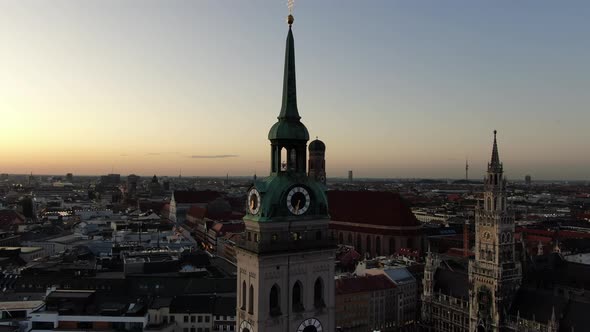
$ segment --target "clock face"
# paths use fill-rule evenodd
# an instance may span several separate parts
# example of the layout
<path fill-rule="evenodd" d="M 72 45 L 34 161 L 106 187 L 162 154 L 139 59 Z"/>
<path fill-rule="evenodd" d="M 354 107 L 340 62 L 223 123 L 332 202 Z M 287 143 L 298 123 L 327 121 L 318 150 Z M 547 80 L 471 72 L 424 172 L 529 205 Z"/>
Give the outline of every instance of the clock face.
<path fill-rule="evenodd" d="M 254 215 L 258 213 L 260 209 L 260 204 L 261 200 L 260 193 L 255 189 L 253 189 L 249 191 L 248 196 L 248 211 L 252 214 Z"/>
<path fill-rule="evenodd" d="M 240 325 L 239 330 L 239 332 L 253 332 L 252 327 L 250 323 L 244 320 Z"/>
<path fill-rule="evenodd" d="M 315 318 L 311 318 L 304 320 L 299 326 L 296 332 L 322 332 L 323 330 L 322 326 L 320 321 Z"/>
<path fill-rule="evenodd" d="M 301 215 L 305 213 L 309 209 L 310 203 L 310 196 L 308 192 L 305 188 L 297 186 L 297 187 L 292 188 L 289 192 L 287 196 L 287 206 L 290 212 L 295 215 Z"/>

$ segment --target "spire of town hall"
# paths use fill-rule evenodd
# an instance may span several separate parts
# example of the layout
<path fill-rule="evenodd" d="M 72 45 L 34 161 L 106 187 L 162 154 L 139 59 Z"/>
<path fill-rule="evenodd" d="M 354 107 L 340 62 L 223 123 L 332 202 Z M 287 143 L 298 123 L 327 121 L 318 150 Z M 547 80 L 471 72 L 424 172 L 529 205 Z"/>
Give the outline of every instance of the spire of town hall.
<path fill-rule="evenodd" d="M 497 137 L 496 139 L 497 132 L 498 131 L 494 130 L 494 138 L 492 154 L 491 159 L 490 167 L 492 168 L 496 168 L 501 167 L 498 150 L 497 143 Z"/>

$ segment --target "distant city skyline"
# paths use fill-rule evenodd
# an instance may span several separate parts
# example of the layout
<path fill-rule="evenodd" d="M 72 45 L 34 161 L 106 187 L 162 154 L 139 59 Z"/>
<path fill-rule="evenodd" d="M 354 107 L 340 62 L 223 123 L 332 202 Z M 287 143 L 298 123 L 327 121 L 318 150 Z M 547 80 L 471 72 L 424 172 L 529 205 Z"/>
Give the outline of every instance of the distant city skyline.
<path fill-rule="evenodd" d="M 590 3 L 575 0 L 567 3 L 497 1 L 492 3 L 457 1 L 377 1 L 373 2 L 341 1 L 312 2 L 303 0 L 295 3 L 293 28 L 296 51 L 299 112 L 312 137 L 318 136 L 327 144 L 326 161 L 328 177 L 347 177 L 347 170 L 354 170 L 354 178 L 465 178 L 465 159 L 469 160 L 469 178 L 481 180 L 491 155 L 492 131 L 497 128 L 500 153 L 508 179 L 522 179 L 529 173 L 533 180 L 589 180 L 590 104 L 590 40 Z M 287 11 L 286 2 L 84 1 L 7 1 L 0 3 L 0 173 L 99 175 L 109 173 L 177 176 L 181 168 L 183 176 L 268 175 L 270 160 L 268 132 L 280 110 Z"/>

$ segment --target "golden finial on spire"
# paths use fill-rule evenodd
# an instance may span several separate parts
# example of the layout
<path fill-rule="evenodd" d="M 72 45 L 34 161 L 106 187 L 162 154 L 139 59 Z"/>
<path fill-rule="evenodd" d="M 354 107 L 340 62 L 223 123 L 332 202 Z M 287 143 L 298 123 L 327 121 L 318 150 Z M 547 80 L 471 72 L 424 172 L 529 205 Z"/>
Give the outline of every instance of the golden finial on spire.
<path fill-rule="evenodd" d="M 287 22 L 289 25 L 290 26 L 293 24 L 294 20 L 294 18 L 292 14 L 294 5 L 294 0 L 288 0 L 287 3 L 289 11 L 289 14 L 287 18 Z"/>

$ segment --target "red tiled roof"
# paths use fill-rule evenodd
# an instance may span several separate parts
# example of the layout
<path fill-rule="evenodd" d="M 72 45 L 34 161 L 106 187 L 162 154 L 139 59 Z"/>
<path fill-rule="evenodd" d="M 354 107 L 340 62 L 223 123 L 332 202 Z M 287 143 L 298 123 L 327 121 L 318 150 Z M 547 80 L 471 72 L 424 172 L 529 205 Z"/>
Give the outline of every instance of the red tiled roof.
<path fill-rule="evenodd" d="M 399 194 L 391 192 L 363 191 L 328 191 L 329 209 L 331 220 L 338 221 L 375 225 L 390 226 L 418 226 L 419 222 L 415 217 L 411 210 L 402 199 Z"/>
<path fill-rule="evenodd" d="M 364 292 L 368 292 L 387 289 L 396 288 L 395 283 L 385 275 L 381 274 L 379 275 L 369 275 L 362 277 L 342 278 L 336 280 L 336 294 L 339 295 L 347 294 Z"/>
<path fill-rule="evenodd" d="M 12 210 L 0 210 L 0 227 L 8 227 L 17 225 L 22 224 L 24 223 L 26 218 L 21 214 L 16 211 Z"/>
<path fill-rule="evenodd" d="M 380 229 L 372 227 L 368 224 L 366 227 L 358 226 L 347 225 L 337 224 L 332 221 L 329 225 L 329 229 L 333 230 L 344 231 L 348 231 L 360 233 L 375 234 L 401 236 L 416 236 L 420 233 L 418 229 Z"/>
<path fill-rule="evenodd" d="M 236 233 L 226 233 L 223 237 L 231 241 L 237 241 L 241 236 L 240 234 Z"/>
<path fill-rule="evenodd" d="M 411 257 L 419 257 L 421 256 L 419 250 L 417 250 L 409 248 L 400 248 L 397 252 L 399 255 Z"/>
<path fill-rule="evenodd" d="M 459 257 L 464 257 L 465 255 L 465 250 L 462 248 L 449 248 L 445 254 L 450 256 Z M 476 254 L 469 250 L 467 252 L 467 256 L 473 256 Z"/>
<path fill-rule="evenodd" d="M 462 199 L 461 195 L 457 194 L 451 194 L 447 195 L 447 200 L 452 201 L 458 201 Z"/>
<path fill-rule="evenodd" d="M 552 241 L 551 237 L 539 236 L 540 235 L 527 234 L 525 237 L 526 242 L 530 242 L 529 243 L 534 241 L 533 245 L 538 243 L 539 242 L 544 243 L 548 243 L 552 242 Z"/>
<path fill-rule="evenodd" d="M 571 238 L 590 238 L 590 233 L 573 231 L 566 230 L 562 230 L 560 231 L 559 231 L 558 235 L 560 239 Z"/>
<path fill-rule="evenodd" d="M 239 233 L 243 232 L 245 228 L 245 224 L 243 222 L 241 223 L 215 223 L 212 227 L 211 229 L 215 231 L 218 235 L 223 235 L 226 233 Z"/>
<path fill-rule="evenodd" d="M 219 192 L 210 190 L 205 190 L 203 191 L 174 191 L 174 199 L 177 204 L 196 203 L 208 203 L 222 196 Z"/>
<path fill-rule="evenodd" d="M 355 249 L 351 248 L 350 249 L 337 255 L 337 260 L 339 260 L 341 264 L 346 266 L 358 260 L 361 256 Z"/>
<path fill-rule="evenodd" d="M 537 235 L 552 238 L 556 237 L 560 239 L 573 238 L 590 238 L 590 233 L 584 232 L 565 230 L 550 230 L 532 229 L 519 227 L 515 230 L 518 232 L 526 233 L 526 238 L 528 238 L 532 235 Z"/>
<path fill-rule="evenodd" d="M 187 212 L 187 215 L 195 218 L 202 219 L 206 216 L 207 209 L 205 207 L 201 207 L 196 205 L 192 205 Z"/>
<path fill-rule="evenodd" d="M 165 201 L 158 201 L 144 200 L 140 200 L 138 204 L 140 211 L 143 212 L 150 210 L 157 212 L 161 212 L 165 206 L 169 202 Z"/>

